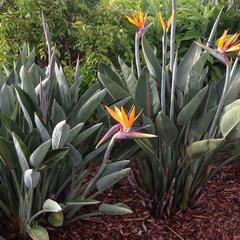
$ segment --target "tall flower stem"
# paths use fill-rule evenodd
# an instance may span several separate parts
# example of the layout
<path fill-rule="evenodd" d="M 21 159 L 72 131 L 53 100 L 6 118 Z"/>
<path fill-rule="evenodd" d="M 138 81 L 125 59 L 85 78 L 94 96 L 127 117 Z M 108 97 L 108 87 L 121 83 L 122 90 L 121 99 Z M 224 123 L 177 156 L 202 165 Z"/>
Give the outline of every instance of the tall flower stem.
<path fill-rule="evenodd" d="M 175 43 L 175 39 L 176 23 L 176 13 L 177 7 L 176 0 L 172 0 L 172 7 L 173 21 L 171 27 L 170 45 L 170 70 L 173 71 L 174 59 Z"/>
<path fill-rule="evenodd" d="M 174 106 L 175 90 L 176 81 L 177 69 L 177 63 L 178 53 L 176 52 L 175 58 L 172 71 L 172 79 L 171 94 L 170 110 L 170 118 L 173 122 L 174 114 Z"/>
<path fill-rule="evenodd" d="M 140 41 L 138 40 L 140 40 L 137 33 L 136 32 L 135 39 L 135 58 L 137 70 L 138 78 L 140 77 L 141 71 L 140 57 L 139 50 Z"/>
<path fill-rule="evenodd" d="M 215 115 L 210 129 L 208 137 L 213 138 L 215 134 L 215 129 L 218 122 L 218 120 L 223 108 L 229 84 L 230 77 L 231 71 L 231 64 L 227 64 L 226 67 L 226 75 L 225 82 L 222 95 L 220 101 L 218 105 L 217 111 Z"/>
<path fill-rule="evenodd" d="M 97 173 L 91 181 L 84 192 L 82 196 L 85 197 L 86 197 L 91 190 L 93 185 L 94 185 L 103 172 L 108 163 L 110 154 L 114 146 L 115 141 L 115 137 L 113 136 L 109 144 L 105 153 L 104 158 L 102 164 Z"/>
<path fill-rule="evenodd" d="M 161 108 L 163 113 L 167 112 L 166 111 L 165 95 L 166 87 L 166 63 L 167 47 L 167 32 L 165 31 L 163 32 L 162 41 L 162 71 L 161 88 Z"/>

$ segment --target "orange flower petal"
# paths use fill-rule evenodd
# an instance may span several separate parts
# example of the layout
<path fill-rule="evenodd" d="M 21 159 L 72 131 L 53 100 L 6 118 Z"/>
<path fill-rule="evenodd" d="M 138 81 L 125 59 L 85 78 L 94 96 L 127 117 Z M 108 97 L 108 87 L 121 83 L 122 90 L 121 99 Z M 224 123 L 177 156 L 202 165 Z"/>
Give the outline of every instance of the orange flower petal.
<path fill-rule="evenodd" d="M 139 11 L 138 14 L 138 19 L 139 27 L 143 27 L 144 26 L 144 22 L 143 15 L 142 11 Z"/>
<path fill-rule="evenodd" d="M 239 36 L 240 35 L 236 33 L 226 41 L 223 47 L 224 50 L 227 50 L 229 46 L 230 47 L 238 38 Z"/>
<path fill-rule="evenodd" d="M 238 52 L 240 49 L 240 43 L 238 44 L 237 44 L 227 49 L 226 52 L 230 53 L 233 52 L 231 53 Z"/>
<path fill-rule="evenodd" d="M 115 106 L 114 105 L 115 112 L 118 116 L 120 120 L 120 123 L 123 124 L 124 123 L 123 120 L 121 112 L 119 108 Z"/>
<path fill-rule="evenodd" d="M 173 21 L 174 16 L 174 12 L 172 12 L 172 14 L 170 18 L 168 19 L 166 31 L 168 32 L 169 28 L 170 28 Z"/>
<path fill-rule="evenodd" d="M 106 108 L 108 112 L 111 116 L 111 117 L 121 124 L 122 122 L 121 116 L 120 118 L 119 115 L 110 108 L 106 106 Z"/>
<path fill-rule="evenodd" d="M 164 32 L 166 29 L 166 25 L 163 19 L 162 14 L 160 11 L 160 23 Z"/>
<path fill-rule="evenodd" d="M 224 30 L 224 32 L 220 38 L 219 37 L 218 44 L 218 49 L 222 49 L 225 42 L 226 42 L 227 38 L 227 36 L 228 30 Z"/>
<path fill-rule="evenodd" d="M 123 121 L 124 126 L 129 129 L 132 127 L 130 124 L 128 117 L 123 107 L 121 105 L 121 113 Z"/>
<path fill-rule="evenodd" d="M 131 125 L 133 125 L 135 116 L 135 111 L 136 109 L 134 105 L 133 104 L 132 109 L 129 116 L 129 121 Z"/>
<path fill-rule="evenodd" d="M 128 21 L 132 24 L 138 27 L 139 25 L 136 19 L 135 18 L 129 17 L 127 16 Z"/>
<path fill-rule="evenodd" d="M 134 122 L 138 119 L 141 114 L 143 110 L 143 108 L 134 119 Z"/>
<path fill-rule="evenodd" d="M 145 25 L 147 20 L 147 14 L 143 15 L 142 11 L 140 9 L 136 15 L 132 17 L 128 17 L 127 15 L 127 17 L 130 23 L 131 23 L 139 28 L 139 29 L 144 28 Z"/>

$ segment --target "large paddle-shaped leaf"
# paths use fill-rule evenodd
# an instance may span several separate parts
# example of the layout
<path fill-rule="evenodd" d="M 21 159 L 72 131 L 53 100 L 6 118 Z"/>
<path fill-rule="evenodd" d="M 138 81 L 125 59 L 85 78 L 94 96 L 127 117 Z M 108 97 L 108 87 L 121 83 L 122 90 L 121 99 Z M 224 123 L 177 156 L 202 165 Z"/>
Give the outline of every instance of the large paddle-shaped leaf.
<path fill-rule="evenodd" d="M 88 99 L 86 103 L 83 104 L 83 105 L 78 112 L 76 118 L 78 123 L 79 122 L 83 122 L 87 121 L 100 104 L 104 98 L 107 92 L 107 90 L 105 89 L 102 90 L 96 93 L 90 98 Z"/>
<path fill-rule="evenodd" d="M 240 138 L 240 105 L 232 108 L 223 115 L 220 122 L 220 127 L 222 135 L 226 138 L 226 137 L 231 139 Z"/>
<path fill-rule="evenodd" d="M 19 162 L 20 165 L 23 173 L 24 175 L 25 171 L 29 169 L 28 160 L 30 156 L 29 150 L 28 149 L 23 140 L 18 137 L 15 133 L 12 133 L 13 142 L 15 147 Z"/>
<path fill-rule="evenodd" d="M 30 163 L 33 167 L 37 167 L 39 166 L 46 156 L 46 155 L 52 144 L 51 139 L 43 143 L 31 154 L 30 159 Z"/>
<path fill-rule="evenodd" d="M 199 48 L 196 44 L 192 44 L 191 46 L 184 57 L 181 61 L 177 69 L 177 79 L 176 84 L 179 89 L 183 91 L 185 90 L 187 79 L 188 81 L 189 74 L 192 68 L 192 67 L 197 60 L 199 58 L 202 51 L 200 47 Z"/>
<path fill-rule="evenodd" d="M 135 100 L 138 106 L 144 110 L 144 114 L 150 118 L 152 114 L 156 115 L 159 110 L 160 106 L 160 101 L 158 91 L 155 80 L 153 78 L 149 73 L 147 69 L 145 67 L 142 72 L 137 84 L 135 96 Z"/>
<path fill-rule="evenodd" d="M 130 170 L 130 168 L 127 168 L 107 175 L 102 177 L 98 180 L 96 184 L 99 191 L 103 191 L 111 187 L 122 179 L 127 176 Z"/>
<path fill-rule="evenodd" d="M 98 72 L 98 76 L 101 82 L 108 91 L 111 96 L 116 100 L 119 100 L 129 96 L 129 93 L 125 90 L 125 86 L 123 85 L 122 81 L 114 71 L 106 65 L 104 64 L 100 64 L 99 67 Z"/>
<path fill-rule="evenodd" d="M 0 156 L 6 166 L 10 169 L 12 169 L 16 168 L 17 164 L 17 156 L 13 145 L 4 138 L 0 137 Z"/>
<path fill-rule="evenodd" d="M 53 149 L 57 149 L 63 147 L 66 142 L 70 130 L 70 126 L 65 122 L 67 121 L 60 121 L 55 127 L 53 131 L 52 138 L 52 147 Z"/>
<path fill-rule="evenodd" d="M 164 137 L 163 138 L 169 145 L 173 144 L 176 139 L 178 135 L 178 130 L 175 125 L 168 116 L 166 116 L 163 112 L 159 112 L 158 116 L 157 114 L 156 123 L 157 130 L 159 133 L 160 137 Z"/>
<path fill-rule="evenodd" d="M 190 121 L 198 109 L 204 98 L 207 92 L 208 88 L 208 86 L 206 86 L 197 94 L 192 99 L 182 110 L 179 114 L 177 119 L 179 124 L 182 125 L 187 125 Z"/>
<path fill-rule="evenodd" d="M 147 67 L 152 76 L 156 77 L 155 78 L 160 84 L 161 74 L 161 66 L 159 62 L 159 61 L 154 53 L 154 51 L 151 47 L 146 37 L 143 37 L 142 40 L 142 46 L 145 62 L 146 60 Z"/>
<path fill-rule="evenodd" d="M 210 152 L 214 150 L 222 143 L 223 139 L 208 139 L 206 140 L 198 141 L 193 143 L 189 148 L 188 146 L 187 152 L 190 158 L 193 159 L 197 159 L 204 156 L 205 155 Z"/>

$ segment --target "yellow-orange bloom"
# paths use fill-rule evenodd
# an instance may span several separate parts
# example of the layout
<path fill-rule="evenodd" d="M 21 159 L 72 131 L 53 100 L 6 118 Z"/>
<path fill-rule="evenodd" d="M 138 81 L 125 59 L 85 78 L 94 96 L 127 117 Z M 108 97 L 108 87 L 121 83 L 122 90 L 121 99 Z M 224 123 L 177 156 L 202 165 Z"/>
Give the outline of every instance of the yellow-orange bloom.
<path fill-rule="evenodd" d="M 230 64 L 230 60 L 227 54 L 236 54 L 238 58 L 239 57 L 238 53 L 240 50 L 240 42 L 238 41 L 237 41 L 240 35 L 240 33 L 235 33 L 234 35 L 230 36 L 226 35 L 228 34 L 228 30 L 225 30 L 222 35 L 218 40 L 217 43 L 217 47 L 210 47 L 200 44 L 202 43 L 195 42 L 196 44 L 206 50 L 212 55 L 218 59 L 226 64 Z"/>
<path fill-rule="evenodd" d="M 119 108 L 115 106 L 113 111 L 111 108 L 110 108 L 106 106 L 106 108 L 108 112 L 112 117 L 112 118 L 118 122 L 119 123 L 110 128 L 97 145 L 97 147 L 105 141 L 112 135 L 112 139 L 123 139 L 144 138 L 148 138 L 157 137 L 156 135 L 138 132 L 138 130 L 148 127 L 146 126 L 137 128 L 133 128 L 134 123 L 140 115 L 142 111 L 140 111 L 140 113 L 135 116 L 136 112 L 136 110 L 135 106 L 132 106 L 132 108 L 128 116 L 123 107 L 122 106 L 120 110 Z"/>
<path fill-rule="evenodd" d="M 108 112 L 113 118 L 114 119 L 123 126 L 123 128 L 127 130 L 132 128 L 133 124 L 140 115 L 142 111 L 136 116 L 135 115 L 135 110 L 136 112 L 135 106 L 133 106 L 131 111 L 129 115 L 129 117 L 126 113 L 123 107 L 121 107 L 121 110 L 117 107 L 116 106 L 114 107 L 115 111 L 114 111 L 110 108 L 106 106 L 106 108 Z"/>
<path fill-rule="evenodd" d="M 146 13 L 145 16 L 141 10 L 136 14 L 137 15 L 131 17 L 127 16 L 128 19 L 130 23 L 131 23 L 137 27 L 139 29 L 140 29 L 144 28 L 147 24 L 147 20 L 148 18 Z"/>
<path fill-rule="evenodd" d="M 173 11 L 172 14 L 170 18 L 166 21 L 164 21 L 161 11 L 159 14 L 160 19 L 160 23 L 164 32 L 168 32 L 168 31 L 170 28 L 173 21 L 174 13 Z"/>
<path fill-rule="evenodd" d="M 218 51 L 221 53 L 234 53 L 240 51 L 240 42 L 236 40 L 238 40 L 240 34 L 238 33 L 233 34 L 235 35 L 229 36 L 227 35 L 228 31 L 229 30 L 225 30 L 221 37 L 218 40 Z"/>
<path fill-rule="evenodd" d="M 140 9 L 135 15 L 131 17 L 127 16 L 128 21 L 132 24 L 138 28 L 138 30 L 137 34 L 138 38 L 142 37 L 149 28 L 152 25 L 148 23 L 148 18 L 147 14 L 143 14 L 143 13 Z"/>

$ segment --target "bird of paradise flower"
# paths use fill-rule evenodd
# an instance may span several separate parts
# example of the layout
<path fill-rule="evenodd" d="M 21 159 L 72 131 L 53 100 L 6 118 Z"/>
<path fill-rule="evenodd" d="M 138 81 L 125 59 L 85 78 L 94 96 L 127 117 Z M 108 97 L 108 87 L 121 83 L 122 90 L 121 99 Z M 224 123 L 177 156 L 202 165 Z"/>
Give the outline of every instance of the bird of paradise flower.
<path fill-rule="evenodd" d="M 118 122 L 118 123 L 111 128 L 109 130 L 100 141 L 97 145 L 96 148 L 110 137 L 112 136 L 112 140 L 126 139 L 143 138 L 148 138 L 157 137 L 156 135 L 138 132 L 139 130 L 148 127 L 146 126 L 145 126 L 137 128 L 133 127 L 134 122 L 138 119 L 142 111 L 140 111 L 135 117 L 136 111 L 136 107 L 133 105 L 131 110 L 129 114 L 126 113 L 123 107 L 121 107 L 121 110 L 117 107 L 115 105 L 114 110 L 106 106 L 106 108 L 111 117 Z"/>
<path fill-rule="evenodd" d="M 224 63 L 228 65 L 230 64 L 229 54 L 230 55 L 236 55 L 238 58 L 239 56 L 238 52 L 240 51 L 240 41 L 238 41 L 238 40 L 240 33 L 236 33 L 232 35 L 228 35 L 228 30 L 225 30 L 220 38 L 218 39 L 216 47 L 209 47 L 202 44 L 198 42 L 195 42 L 197 45 L 206 50 L 213 56 L 215 57 Z"/>

